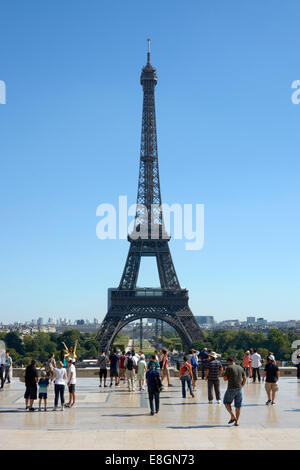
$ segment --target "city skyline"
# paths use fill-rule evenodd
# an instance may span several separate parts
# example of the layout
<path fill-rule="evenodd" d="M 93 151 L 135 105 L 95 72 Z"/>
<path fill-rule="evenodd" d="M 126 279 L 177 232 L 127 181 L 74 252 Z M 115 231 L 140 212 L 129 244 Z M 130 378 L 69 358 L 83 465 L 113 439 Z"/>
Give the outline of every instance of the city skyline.
<path fill-rule="evenodd" d="M 2 7 L 0 41 L 11 46 L 2 51 L 0 79 L 6 82 L 6 104 L 0 106 L 1 143 L 0 212 L 1 221 L 0 322 L 30 318 L 38 311 L 45 319 L 55 312 L 69 312 L 59 315 L 74 318 L 93 312 L 92 316 L 103 318 L 107 308 L 107 289 L 116 285 L 128 251 L 127 240 L 99 240 L 96 236 L 96 207 L 103 202 L 116 204 L 120 195 L 127 195 L 130 203 L 135 203 L 138 171 L 142 95 L 138 79 L 145 61 L 146 37 L 152 37 L 151 52 L 159 82 L 157 93 L 158 149 L 163 200 L 167 203 L 203 203 L 205 207 L 204 249 L 196 252 L 186 251 L 182 240 L 171 239 L 170 246 L 181 286 L 189 289 L 190 307 L 195 315 L 212 315 L 217 319 L 239 318 L 235 312 L 245 312 L 244 317 L 256 312 L 265 319 L 300 318 L 299 276 L 299 169 L 298 146 L 300 107 L 292 103 L 292 84 L 300 75 L 299 62 L 293 44 L 297 44 L 300 6 L 295 0 L 283 9 L 267 0 L 257 9 L 234 0 L 228 5 L 220 1 L 210 5 L 192 1 L 189 10 L 170 0 L 145 14 L 146 6 L 135 0 L 128 5 L 121 2 L 107 5 L 91 0 L 87 9 L 82 1 L 71 7 L 55 0 L 42 6 L 35 0 L 30 10 L 20 3 L 17 10 L 7 3 Z M 139 280 L 141 285 L 154 285 L 155 267 L 150 260 L 143 260 Z"/>

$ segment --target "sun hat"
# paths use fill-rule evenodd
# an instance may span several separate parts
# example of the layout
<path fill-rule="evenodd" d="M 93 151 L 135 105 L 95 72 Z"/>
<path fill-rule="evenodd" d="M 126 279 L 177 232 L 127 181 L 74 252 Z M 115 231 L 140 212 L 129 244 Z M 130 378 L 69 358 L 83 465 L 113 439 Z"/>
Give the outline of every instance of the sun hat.
<path fill-rule="evenodd" d="M 212 358 L 217 359 L 218 355 L 216 352 L 213 351 L 209 353 L 210 357 L 214 357 Z"/>
<path fill-rule="evenodd" d="M 271 355 L 267 358 L 271 361 L 275 361 L 275 359 L 274 355 Z"/>

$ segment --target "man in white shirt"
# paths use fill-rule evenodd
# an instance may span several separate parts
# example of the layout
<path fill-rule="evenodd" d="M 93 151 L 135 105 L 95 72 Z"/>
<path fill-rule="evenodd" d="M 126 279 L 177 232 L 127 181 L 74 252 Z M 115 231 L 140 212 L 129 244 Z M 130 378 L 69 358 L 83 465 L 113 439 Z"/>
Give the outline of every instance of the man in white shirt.
<path fill-rule="evenodd" d="M 257 382 L 256 381 L 256 376 L 257 374 L 259 384 L 261 381 L 261 380 L 259 368 L 260 368 L 262 364 L 261 362 L 261 358 L 260 354 L 258 354 L 256 349 L 254 349 L 254 351 L 251 357 L 252 363 L 251 361 L 253 379 L 253 383 Z"/>
<path fill-rule="evenodd" d="M 76 374 L 76 369 L 74 364 L 74 360 L 70 356 L 68 359 L 68 370 L 67 383 L 69 390 L 69 401 L 65 406 L 69 408 L 76 408 L 75 397 Z"/>

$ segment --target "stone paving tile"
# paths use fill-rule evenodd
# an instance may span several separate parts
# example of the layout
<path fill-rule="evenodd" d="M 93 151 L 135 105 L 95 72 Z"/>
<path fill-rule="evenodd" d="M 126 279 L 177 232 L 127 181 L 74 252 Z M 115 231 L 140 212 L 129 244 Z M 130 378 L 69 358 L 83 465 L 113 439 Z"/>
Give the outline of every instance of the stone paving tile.
<path fill-rule="evenodd" d="M 138 392 L 129 393 L 124 385 L 107 389 L 99 389 L 97 378 L 85 379 L 78 379 L 77 390 L 78 408 L 69 410 L 52 412 L 53 402 L 53 390 L 49 392 L 48 412 L 24 412 L 24 385 L 16 380 L 0 392 L 0 449 L 62 449 L 66 448 L 101 449 L 225 449 L 300 449 L 299 419 L 300 415 L 300 383 L 294 378 L 285 378 L 280 380 L 280 388 L 276 406 L 265 406 L 266 395 L 263 384 L 246 384 L 244 391 L 244 405 L 241 414 L 240 427 L 227 426 L 229 416 L 223 405 L 207 405 L 207 382 L 198 381 L 196 397 L 182 399 L 179 381 L 174 378 L 174 386 L 161 393 L 160 413 L 152 417 L 149 414 L 147 394 Z M 222 383 L 222 395 L 226 384 Z"/>

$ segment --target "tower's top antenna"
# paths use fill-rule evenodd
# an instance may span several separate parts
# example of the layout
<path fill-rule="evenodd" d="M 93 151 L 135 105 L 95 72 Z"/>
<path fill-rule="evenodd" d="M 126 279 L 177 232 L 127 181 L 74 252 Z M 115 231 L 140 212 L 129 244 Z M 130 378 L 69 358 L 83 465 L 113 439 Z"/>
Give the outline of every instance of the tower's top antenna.
<path fill-rule="evenodd" d="M 148 44 L 148 48 L 147 59 L 147 63 L 150 63 L 150 41 L 152 41 L 148 38 L 147 40 Z"/>

